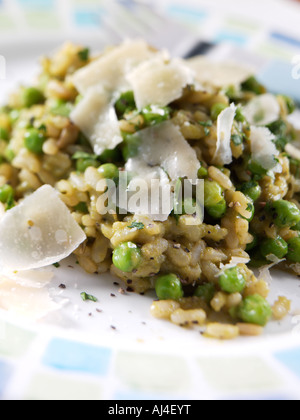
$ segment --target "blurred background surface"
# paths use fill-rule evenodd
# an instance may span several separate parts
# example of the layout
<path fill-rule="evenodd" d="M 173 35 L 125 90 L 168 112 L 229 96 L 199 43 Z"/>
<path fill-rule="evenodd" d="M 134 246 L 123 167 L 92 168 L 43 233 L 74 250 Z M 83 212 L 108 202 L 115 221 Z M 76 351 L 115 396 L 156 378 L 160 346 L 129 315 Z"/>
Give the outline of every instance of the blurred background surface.
<path fill-rule="evenodd" d="M 131 26 L 131 30 L 145 28 L 151 23 L 151 29 L 155 29 L 155 22 L 142 6 L 148 5 L 166 17 L 177 21 L 183 25 L 194 35 L 210 42 L 227 42 L 250 49 L 256 52 L 283 58 L 290 58 L 297 48 L 300 52 L 300 2 L 295 0 L 170 0 L 139 0 L 135 1 L 127 0 L 0 0 L 0 45 L 17 39 L 23 42 L 52 43 L 68 38 L 77 40 L 92 39 L 95 45 L 105 42 L 107 18 L 113 21 L 116 29 L 126 36 L 127 29 Z M 113 17 L 122 15 L 122 23 Z M 168 38 L 168 29 L 166 25 L 164 35 Z M 135 16 L 139 18 L 140 24 L 136 22 Z M 161 37 L 162 44 L 165 42 Z"/>
<path fill-rule="evenodd" d="M 107 44 L 120 42 L 123 37 L 142 37 L 158 48 L 168 48 L 172 54 L 184 56 L 198 41 L 202 41 L 200 52 L 206 52 L 205 46 L 213 44 L 222 46 L 213 53 L 220 59 L 229 57 L 245 64 L 254 67 L 262 82 L 273 92 L 280 83 L 280 90 L 292 96 L 300 102 L 300 2 L 295 0 L 191 0 L 31 0 L 0 0 L 0 55 L 5 56 L 7 67 L 7 76 L 4 84 L 0 79 L 0 92 L 6 93 L 18 82 L 27 78 L 32 71 L 33 60 L 43 54 L 47 54 L 67 40 L 89 46 L 95 51 L 100 50 Z M 299 64 L 299 75 L 297 71 Z"/>

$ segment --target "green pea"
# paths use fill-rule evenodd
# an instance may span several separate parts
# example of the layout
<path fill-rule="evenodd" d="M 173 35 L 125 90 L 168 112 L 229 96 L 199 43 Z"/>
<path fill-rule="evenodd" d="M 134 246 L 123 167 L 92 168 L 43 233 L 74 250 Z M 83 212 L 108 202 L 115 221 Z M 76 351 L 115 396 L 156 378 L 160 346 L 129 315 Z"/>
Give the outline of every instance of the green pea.
<path fill-rule="evenodd" d="M 204 178 L 206 178 L 208 174 L 208 170 L 205 167 L 201 166 L 201 167 L 198 171 L 198 177 L 199 179 Z"/>
<path fill-rule="evenodd" d="M 204 195 L 205 193 L 204 201 L 205 207 L 209 207 L 213 206 L 217 204 L 222 200 L 223 196 L 223 190 L 221 186 L 215 181 L 209 180 L 205 180 L 204 183 Z"/>
<path fill-rule="evenodd" d="M 273 255 L 280 259 L 284 258 L 288 252 L 288 244 L 279 236 L 275 239 L 273 239 L 269 238 L 263 241 L 260 246 L 260 250 L 262 255 L 267 258 L 268 256 Z"/>
<path fill-rule="evenodd" d="M 220 219 L 225 215 L 227 208 L 227 204 L 224 198 L 216 205 L 210 207 L 206 207 L 206 210 L 209 215 L 213 218 L 216 219 Z"/>
<path fill-rule="evenodd" d="M 217 103 L 213 105 L 211 109 L 211 117 L 213 120 L 217 120 L 218 117 L 221 113 L 223 111 L 229 106 L 222 103 Z"/>
<path fill-rule="evenodd" d="M 73 109 L 73 105 L 69 102 L 64 101 L 62 100 L 58 100 L 55 106 L 52 107 L 50 111 L 53 115 L 63 116 L 65 117 L 69 117 L 71 112 Z"/>
<path fill-rule="evenodd" d="M 199 285 L 196 289 L 194 293 L 194 296 L 202 298 L 208 303 L 210 303 L 213 298 L 215 294 L 216 288 L 215 290 L 215 285 L 211 283 L 206 283 L 202 285 Z"/>
<path fill-rule="evenodd" d="M 146 125 L 152 126 L 163 122 L 169 119 L 170 117 L 171 109 L 168 107 L 162 107 L 154 105 L 151 105 L 143 109 L 141 113 L 144 118 Z"/>
<path fill-rule="evenodd" d="M 135 244 L 131 242 L 126 242 L 121 244 L 114 250 L 113 255 L 113 263 L 115 267 L 124 272 L 128 273 L 138 268 L 142 260 L 142 256 L 140 248 Z"/>
<path fill-rule="evenodd" d="M 15 193 L 13 188 L 10 185 L 6 184 L 1 187 L 0 188 L 0 201 L 5 204 L 6 204 L 12 201 Z"/>
<path fill-rule="evenodd" d="M 266 208 L 271 215 L 274 222 L 276 226 L 280 228 L 296 226 L 300 221 L 300 211 L 297 206 L 293 203 L 285 200 L 278 200 L 268 204 Z"/>
<path fill-rule="evenodd" d="M 235 118 L 235 120 L 239 122 L 244 123 L 246 120 L 245 116 L 243 115 L 241 107 L 237 107 Z"/>
<path fill-rule="evenodd" d="M 204 202 L 205 208 L 208 214 L 212 217 L 216 219 L 222 218 L 227 209 L 227 205 L 223 195 L 223 190 L 221 186 L 215 181 L 207 180 L 207 178 L 204 182 Z"/>
<path fill-rule="evenodd" d="M 43 151 L 43 145 L 46 139 L 43 133 L 35 129 L 29 129 L 25 134 L 25 147 L 30 151 L 33 153 L 37 154 L 41 154 Z"/>
<path fill-rule="evenodd" d="M 124 93 L 123 92 L 120 97 L 115 104 L 115 108 L 117 113 L 119 117 L 121 117 L 128 112 L 132 111 L 136 109 L 136 105 L 133 91 L 128 91 Z"/>
<path fill-rule="evenodd" d="M 253 181 L 252 181 L 245 183 L 242 185 L 241 189 L 242 193 L 252 199 L 255 203 L 259 198 L 261 196 L 262 190 L 260 186 L 257 182 Z"/>
<path fill-rule="evenodd" d="M 219 283 L 221 288 L 224 292 L 231 293 L 239 293 L 243 291 L 246 285 L 246 280 L 244 276 L 240 271 L 239 267 L 233 267 L 226 270 L 220 275 L 219 279 Z"/>
<path fill-rule="evenodd" d="M 266 175 L 267 174 L 267 170 L 262 167 L 259 163 L 254 160 L 250 160 L 248 164 L 248 168 L 250 172 L 251 172 L 255 175 L 261 177 Z"/>
<path fill-rule="evenodd" d="M 98 169 L 98 172 L 106 179 L 113 179 L 118 177 L 119 171 L 116 165 L 109 163 L 101 165 Z"/>
<path fill-rule="evenodd" d="M 124 144 L 122 152 L 124 160 L 127 161 L 131 158 L 135 157 L 138 155 L 140 143 L 140 138 L 138 134 L 127 134 L 123 136 L 124 138 Z"/>
<path fill-rule="evenodd" d="M 6 141 L 6 142 L 9 141 L 9 134 L 7 130 L 1 127 L 0 128 L 0 139 Z"/>
<path fill-rule="evenodd" d="M 255 77 L 252 76 L 240 85 L 243 91 L 248 91 L 253 92 L 258 95 L 265 93 L 266 91 L 265 87 L 259 83 Z"/>
<path fill-rule="evenodd" d="M 34 105 L 43 103 L 45 99 L 43 93 L 38 89 L 34 87 L 28 87 L 30 88 L 25 88 L 22 92 L 22 96 L 21 100 L 24 107 L 29 108 Z"/>
<path fill-rule="evenodd" d="M 98 168 L 99 166 L 99 162 L 95 159 L 91 157 L 92 158 L 81 158 L 76 161 L 76 170 L 79 172 L 83 173 L 85 172 L 87 168 L 92 167 Z"/>
<path fill-rule="evenodd" d="M 239 306 L 237 312 L 238 317 L 245 323 L 256 324 L 261 326 L 265 326 L 271 317 L 272 315 L 272 310 L 269 304 L 262 296 L 257 294 L 246 297 L 243 301 Z"/>
<path fill-rule="evenodd" d="M 178 276 L 174 274 L 167 274 L 169 275 L 164 275 L 157 278 L 155 285 L 155 289 L 157 296 L 160 300 L 165 300 L 169 299 L 178 300 L 183 297 L 184 294 L 183 291 L 181 282 Z"/>
<path fill-rule="evenodd" d="M 300 238 L 293 238 L 288 241 L 288 251 L 287 258 L 288 260 L 296 263 L 300 263 Z"/>
<path fill-rule="evenodd" d="M 108 149 L 103 152 L 99 157 L 100 161 L 104 163 L 108 163 L 119 162 L 122 160 L 121 154 L 119 149 L 115 148 L 117 149 L 110 150 Z"/>

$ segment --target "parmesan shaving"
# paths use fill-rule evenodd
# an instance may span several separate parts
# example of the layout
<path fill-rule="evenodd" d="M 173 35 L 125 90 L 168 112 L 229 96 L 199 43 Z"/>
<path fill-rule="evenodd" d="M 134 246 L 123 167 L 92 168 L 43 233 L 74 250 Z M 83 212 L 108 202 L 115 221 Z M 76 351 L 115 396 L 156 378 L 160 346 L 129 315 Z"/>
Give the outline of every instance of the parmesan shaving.
<path fill-rule="evenodd" d="M 263 126 L 267 125 L 276 121 L 280 118 L 280 107 L 279 103 L 274 95 L 268 93 L 266 94 L 260 95 L 251 100 L 243 109 L 244 115 L 250 124 L 254 125 Z"/>
<path fill-rule="evenodd" d="M 125 169 L 130 173 L 132 178 L 128 186 L 128 205 L 126 210 L 136 215 L 144 216 L 148 216 L 151 220 L 163 222 L 167 220 L 174 207 L 174 195 L 168 176 L 163 169 L 158 166 L 152 167 L 138 157 L 129 160 L 126 165 Z M 138 189 L 139 192 L 135 197 Z"/>
<path fill-rule="evenodd" d="M 50 313 L 59 309 L 61 306 L 56 303 L 50 298 L 48 290 L 45 288 L 38 288 L 34 285 L 20 285 L 13 280 L 5 276 L 0 276 L 0 308 L 13 314 L 35 321 L 43 318 Z"/>
<path fill-rule="evenodd" d="M 168 174 L 172 181 L 177 181 L 178 178 L 185 177 L 195 182 L 198 176 L 198 172 L 200 165 L 195 152 L 182 135 L 180 129 L 171 122 L 167 121 L 159 125 L 145 129 L 137 133 L 140 142 L 139 151 L 139 157 L 151 167 L 159 166 Z"/>
<path fill-rule="evenodd" d="M 93 148 L 95 154 L 100 155 L 107 149 L 113 150 L 118 144 L 122 143 L 123 140 L 119 126 L 118 119 L 113 105 L 110 99 L 102 88 L 97 87 L 86 94 L 71 114 L 71 119 L 81 130 L 89 140 Z"/>
<path fill-rule="evenodd" d="M 300 149 L 289 143 L 285 147 L 286 154 L 287 152 L 291 157 L 300 161 Z"/>
<path fill-rule="evenodd" d="M 195 76 L 197 81 L 200 85 L 209 86 L 213 86 L 219 88 L 231 86 L 239 86 L 250 77 L 253 73 L 253 69 L 248 68 L 240 66 L 236 63 L 226 62 L 216 62 L 208 59 L 202 56 L 198 56 L 187 60 L 187 62 L 190 68 L 195 72 Z"/>
<path fill-rule="evenodd" d="M 279 259 L 275 256 L 272 257 L 268 259 L 273 260 L 273 263 L 262 267 L 259 270 L 259 275 L 258 280 L 263 280 L 267 282 L 269 284 L 271 284 L 273 279 L 272 278 L 270 271 L 271 269 L 282 262 L 286 261 L 286 259 Z"/>
<path fill-rule="evenodd" d="M 48 266 L 57 262 L 69 256 L 86 238 L 86 236 L 80 226 L 76 223 L 67 207 L 60 199 L 57 192 L 50 185 L 45 185 L 29 196 L 20 204 L 7 212 L 0 222 L 0 264 L 4 269 L 21 270 L 29 270 Z"/>
<path fill-rule="evenodd" d="M 231 141 L 232 129 L 237 107 L 233 103 L 229 107 L 222 111 L 218 117 L 217 124 L 217 142 L 215 154 L 213 159 L 213 163 L 219 165 L 228 165 L 232 163 L 233 157 L 232 159 Z"/>
<path fill-rule="evenodd" d="M 161 55 L 153 58 L 143 63 L 127 75 L 127 79 L 133 89 L 136 103 L 139 110 L 149 105 L 166 106 L 182 96 L 183 89 L 188 85 L 194 83 L 194 73 L 186 66 L 182 60 L 178 59 L 168 60 L 164 54 Z"/>
<path fill-rule="evenodd" d="M 150 49 L 146 42 L 142 40 L 136 40 L 132 41 L 126 40 L 123 44 L 110 50 L 94 61 L 82 69 L 78 70 L 72 77 L 72 81 L 74 85 L 81 94 L 84 95 L 92 88 L 96 86 L 100 86 L 109 92 L 126 88 L 128 84 L 126 81 L 125 75 L 143 61 L 150 59 L 156 52 Z"/>
<path fill-rule="evenodd" d="M 279 155 L 279 151 L 278 151 L 274 142 L 275 136 L 271 133 L 269 129 L 265 127 L 261 127 L 251 126 L 250 139 L 252 158 L 265 169 L 269 170 L 278 165 L 275 159 Z"/>
<path fill-rule="evenodd" d="M 152 220 L 159 221 L 165 221 L 174 208 L 174 195 L 172 185 L 180 178 L 187 178 L 194 182 L 196 181 L 198 172 L 200 165 L 195 152 L 181 134 L 180 129 L 169 121 L 156 126 L 148 128 L 137 133 L 136 135 L 139 142 L 138 156 L 131 159 L 126 163 L 125 170 L 131 174 L 131 180 L 128 187 L 129 197 L 127 210 L 132 213 L 140 215 L 148 215 Z M 139 199 L 139 203 L 132 201 L 134 196 Z M 135 196 L 137 190 L 139 185 L 139 195 Z M 156 191 L 160 191 L 159 196 Z M 158 196 L 158 200 L 153 199 Z"/>

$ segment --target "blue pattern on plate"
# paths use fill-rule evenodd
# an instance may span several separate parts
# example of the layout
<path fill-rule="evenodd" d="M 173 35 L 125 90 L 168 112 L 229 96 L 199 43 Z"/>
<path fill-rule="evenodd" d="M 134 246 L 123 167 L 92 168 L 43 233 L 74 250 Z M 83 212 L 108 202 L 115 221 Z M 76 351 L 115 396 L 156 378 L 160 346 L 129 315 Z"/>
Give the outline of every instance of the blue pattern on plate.
<path fill-rule="evenodd" d="M 249 40 L 249 37 L 237 32 L 226 30 L 221 30 L 215 37 L 213 41 L 216 43 L 227 42 L 229 42 L 242 46 L 246 45 Z"/>
<path fill-rule="evenodd" d="M 44 1 L 38 0 L 17 0 L 21 7 L 34 10 L 37 9 L 41 10 L 39 9 L 45 10 L 45 9 L 49 10 L 53 10 L 55 7 L 55 1 L 53 0 L 42 0 Z"/>
<path fill-rule="evenodd" d="M 272 39 L 283 42 L 292 46 L 293 47 L 295 47 L 300 48 L 300 39 L 297 39 L 284 34 L 279 32 L 272 32 L 270 35 Z"/>
<path fill-rule="evenodd" d="M 110 349 L 93 346 L 88 344 L 60 339 L 54 339 L 49 343 L 42 360 L 43 364 L 56 369 L 72 371 L 78 371 L 91 374 L 100 375 L 105 375 L 108 370 L 112 352 Z"/>
<path fill-rule="evenodd" d="M 285 366 L 289 369 L 296 375 L 300 378 L 300 347 L 298 348 L 290 349 L 283 351 L 275 353 L 274 356 Z"/>
<path fill-rule="evenodd" d="M 89 10 L 85 9 L 78 9 L 73 12 L 73 18 L 76 25 L 80 27 L 100 27 L 102 18 L 101 16 L 102 12 L 100 9 Z"/>
<path fill-rule="evenodd" d="M 0 398 L 1 398 L 7 384 L 13 372 L 13 369 L 11 365 L 3 361 L 0 361 Z"/>

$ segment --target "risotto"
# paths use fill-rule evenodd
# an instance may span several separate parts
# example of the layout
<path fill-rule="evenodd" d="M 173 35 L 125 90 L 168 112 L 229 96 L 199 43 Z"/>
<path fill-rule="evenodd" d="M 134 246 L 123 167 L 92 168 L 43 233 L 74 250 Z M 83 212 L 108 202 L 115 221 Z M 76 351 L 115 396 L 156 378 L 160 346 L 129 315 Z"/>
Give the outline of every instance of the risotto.
<path fill-rule="evenodd" d="M 267 275 L 255 276 L 255 268 L 275 266 L 300 275 L 300 164 L 299 135 L 287 118 L 296 109 L 293 100 L 283 95 L 271 95 L 247 70 L 226 65 L 209 63 L 203 58 L 184 60 L 170 57 L 167 52 L 156 50 L 137 39 L 106 50 L 92 57 L 88 48 L 67 43 L 51 57 L 41 59 L 41 72 L 31 87 L 19 87 L 0 110 L 0 203 L 4 221 L 0 227 L 4 256 L 8 235 L 21 237 L 18 226 L 29 205 L 29 198 L 39 194 L 39 218 L 45 210 L 44 226 L 53 211 L 52 224 L 56 223 L 58 208 L 51 194 L 54 189 L 68 210 L 63 223 L 71 227 L 65 239 L 63 228 L 55 238 L 57 244 L 68 242 L 80 265 L 88 273 L 111 273 L 123 281 L 128 291 L 144 294 L 153 288 L 157 296 L 151 307 L 152 315 L 184 328 L 200 328 L 209 337 L 228 339 L 243 335 L 259 335 L 270 319 L 281 320 L 288 314 L 291 302 L 281 295 L 276 302 L 268 302 L 269 286 Z M 35 220 L 26 216 L 26 231 L 42 244 L 28 256 L 40 262 L 47 232 L 34 231 Z M 55 259 L 43 258 L 44 265 L 69 254 L 65 251 L 55 254 L 48 246 L 47 251 Z M 161 197 L 150 209 L 147 199 L 155 193 Z M 116 196 L 115 191 L 128 193 L 125 205 Z M 190 196 L 176 194 L 189 188 L 185 180 L 189 180 Z M 20 240 L 20 253 L 31 247 Z M 196 185 L 201 185 L 202 199 L 196 196 Z M 7 250 L 13 253 L 13 241 Z M 139 180 L 144 181 L 145 190 L 140 186 Z M 9 231 L 5 236 L 4 223 Z M 68 223 L 71 216 L 74 225 Z"/>

